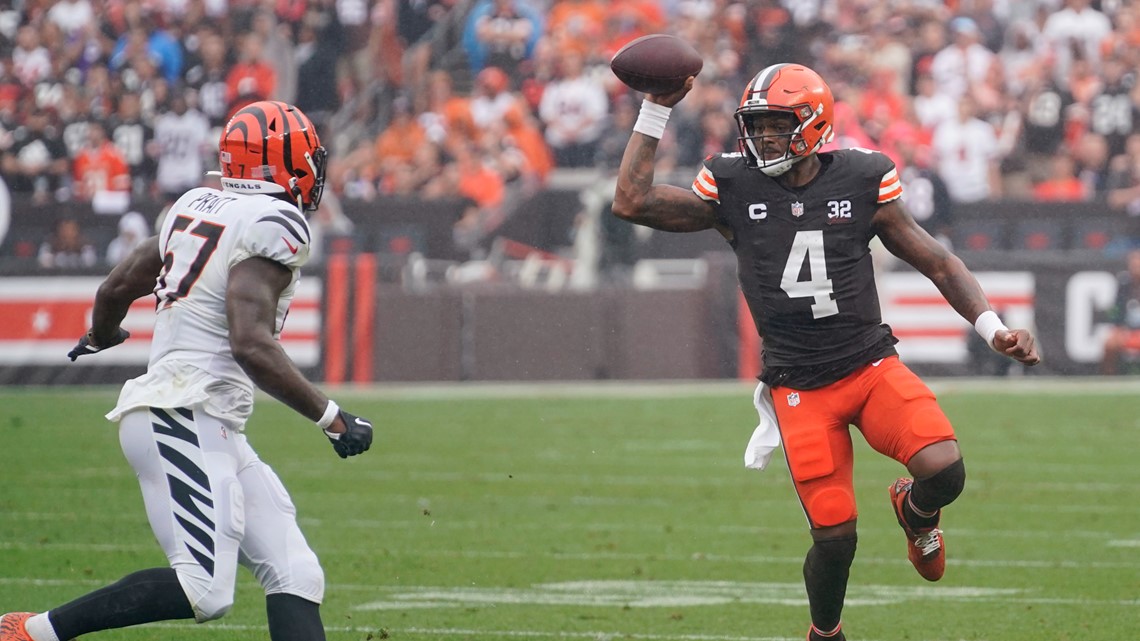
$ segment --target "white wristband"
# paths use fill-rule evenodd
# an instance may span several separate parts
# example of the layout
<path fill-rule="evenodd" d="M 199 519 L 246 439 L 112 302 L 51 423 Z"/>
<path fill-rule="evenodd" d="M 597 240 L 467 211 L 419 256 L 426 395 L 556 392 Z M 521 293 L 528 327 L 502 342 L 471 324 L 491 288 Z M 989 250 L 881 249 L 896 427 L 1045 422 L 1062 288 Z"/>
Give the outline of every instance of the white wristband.
<path fill-rule="evenodd" d="M 322 430 L 326 430 L 332 423 L 338 414 L 340 409 L 338 405 L 334 401 L 330 399 L 320 419 L 316 423 Z"/>
<path fill-rule="evenodd" d="M 996 351 L 993 341 L 994 337 L 999 330 L 1009 330 L 1006 326 L 994 311 L 988 310 L 979 315 L 974 324 L 975 329 L 980 336 L 985 340 L 988 346 Z"/>
<path fill-rule="evenodd" d="M 638 118 L 633 128 L 634 131 L 659 140 L 663 137 L 666 125 L 672 110 L 671 108 L 650 101 L 646 99 L 642 103 Z"/>

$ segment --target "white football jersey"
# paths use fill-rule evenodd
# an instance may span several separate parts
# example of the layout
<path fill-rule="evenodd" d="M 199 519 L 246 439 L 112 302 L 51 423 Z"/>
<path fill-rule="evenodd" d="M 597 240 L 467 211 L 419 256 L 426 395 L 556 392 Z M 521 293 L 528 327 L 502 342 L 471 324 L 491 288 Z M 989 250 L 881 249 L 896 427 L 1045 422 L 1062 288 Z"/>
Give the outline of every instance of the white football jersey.
<path fill-rule="evenodd" d="M 282 294 L 277 307 L 275 335 L 279 336 L 299 277 L 299 268 L 307 262 L 310 254 L 311 232 L 307 221 L 296 206 L 278 198 L 255 192 L 260 183 L 250 181 L 241 192 L 202 187 L 189 190 L 171 206 L 159 233 L 159 248 L 165 264 L 156 282 L 157 314 L 147 374 L 126 383 L 117 406 L 107 417 L 114 421 L 125 412 L 136 407 L 187 407 L 204 401 L 211 414 L 244 422 L 251 411 L 254 385 L 232 356 L 226 312 L 226 292 L 231 267 L 250 257 L 265 257 L 293 270 L 293 281 Z"/>

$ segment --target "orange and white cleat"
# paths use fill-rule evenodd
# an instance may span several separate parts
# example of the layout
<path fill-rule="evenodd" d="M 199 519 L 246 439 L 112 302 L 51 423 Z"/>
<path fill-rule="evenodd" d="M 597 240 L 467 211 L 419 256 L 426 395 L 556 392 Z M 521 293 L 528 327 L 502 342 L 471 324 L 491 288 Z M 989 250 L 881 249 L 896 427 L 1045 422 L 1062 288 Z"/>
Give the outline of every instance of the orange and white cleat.
<path fill-rule="evenodd" d="M 25 622 L 36 614 L 31 612 L 13 612 L 0 615 L 0 641 L 33 641 L 31 636 L 27 632 L 25 626 Z"/>
<path fill-rule="evenodd" d="M 908 558 L 920 575 L 928 581 L 937 581 L 942 578 L 945 570 L 945 545 L 942 532 L 937 526 L 937 522 L 933 527 L 914 530 L 905 522 L 903 507 L 908 498 L 913 482 L 911 478 L 899 478 L 889 488 L 889 494 L 896 517 L 908 540 Z"/>

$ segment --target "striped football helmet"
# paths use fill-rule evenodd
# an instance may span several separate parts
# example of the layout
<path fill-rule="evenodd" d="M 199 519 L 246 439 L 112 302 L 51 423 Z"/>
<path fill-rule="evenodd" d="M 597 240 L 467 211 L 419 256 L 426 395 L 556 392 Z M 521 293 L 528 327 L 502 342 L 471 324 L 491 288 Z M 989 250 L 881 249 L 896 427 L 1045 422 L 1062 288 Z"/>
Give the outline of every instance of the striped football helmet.
<path fill-rule="evenodd" d="M 778 176 L 786 172 L 797 162 L 819 151 L 822 146 L 833 138 L 834 101 L 830 88 L 814 70 L 798 64 L 774 64 L 760 71 L 746 87 L 735 115 L 740 133 L 738 140 L 741 151 L 749 165 L 758 168 L 769 176 Z M 784 113 L 792 117 L 793 125 L 788 133 L 762 135 L 753 129 L 753 121 L 760 114 Z M 787 150 L 781 158 L 766 160 L 761 152 L 763 139 L 774 135 L 788 138 Z"/>
<path fill-rule="evenodd" d="M 317 208 L 323 192 L 327 154 L 311 121 L 296 107 L 278 101 L 259 101 L 246 106 L 235 114 L 226 125 L 221 138 L 219 156 L 223 185 L 240 188 L 243 181 L 261 181 L 258 192 L 285 195 L 305 211 L 312 211 Z"/>

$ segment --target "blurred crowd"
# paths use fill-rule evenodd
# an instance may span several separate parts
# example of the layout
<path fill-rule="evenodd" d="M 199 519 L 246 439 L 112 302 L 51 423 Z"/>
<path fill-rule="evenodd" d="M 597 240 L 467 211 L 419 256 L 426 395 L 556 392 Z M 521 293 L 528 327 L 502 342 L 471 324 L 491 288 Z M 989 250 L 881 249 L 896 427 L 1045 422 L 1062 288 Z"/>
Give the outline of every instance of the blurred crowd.
<path fill-rule="evenodd" d="M 384 195 L 459 199 L 468 206 L 458 228 L 492 228 L 518 199 L 543 187 L 559 171 L 617 167 L 640 101 L 611 75 L 607 62 L 620 47 L 645 33 L 672 32 L 695 45 L 707 61 L 694 90 L 675 111 L 660 151 L 661 169 L 694 172 L 706 154 L 737 149 L 733 111 L 751 75 L 774 62 L 800 62 L 819 70 L 837 95 L 835 146 L 874 148 L 892 155 L 909 186 L 908 204 L 918 218 L 938 228 L 954 204 L 1001 198 L 1046 201 L 1098 201 L 1140 217 L 1140 134 L 1133 130 L 1140 113 L 1140 8 L 1122 0 L 203 0 L 16 0 L 0 11 L 0 171 L 10 191 L 30 194 L 38 201 L 90 201 L 96 210 L 126 211 L 133 197 L 169 200 L 216 168 L 217 135 L 229 116 L 249 102 L 270 98 L 295 103 L 314 120 L 330 153 L 328 190 L 335 199 L 370 199 Z"/>

